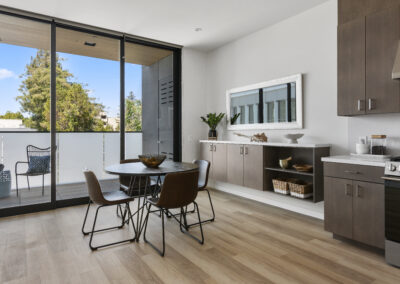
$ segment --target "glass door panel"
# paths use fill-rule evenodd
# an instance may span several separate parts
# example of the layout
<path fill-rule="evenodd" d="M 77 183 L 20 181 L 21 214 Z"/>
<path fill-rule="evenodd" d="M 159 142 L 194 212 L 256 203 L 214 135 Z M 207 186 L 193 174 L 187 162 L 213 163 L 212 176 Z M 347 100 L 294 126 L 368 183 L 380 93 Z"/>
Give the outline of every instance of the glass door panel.
<path fill-rule="evenodd" d="M 51 201 L 50 182 L 50 87 L 50 42 L 51 26 L 48 24 L 0 14 L 0 134 L 0 209 L 28 205 L 48 203 Z"/>
<path fill-rule="evenodd" d="M 168 159 L 173 159 L 173 106 L 174 102 L 173 79 L 173 53 L 168 50 L 140 45 L 128 41 L 125 45 L 125 121 L 125 154 L 126 158 L 136 158 L 138 154 L 142 153 L 151 154 L 166 154 Z"/>
<path fill-rule="evenodd" d="M 120 40 L 63 28 L 57 28 L 56 33 L 57 45 L 57 125 L 57 200 L 73 199 L 88 196 L 83 173 L 84 168 L 94 172 L 99 180 L 103 190 L 114 190 L 118 188 L 118 180 L 116 176 L 106 174 L 103 169 L 108 165 L 118 163 L 120 155 L 119 115 L 120 99 Z"/>

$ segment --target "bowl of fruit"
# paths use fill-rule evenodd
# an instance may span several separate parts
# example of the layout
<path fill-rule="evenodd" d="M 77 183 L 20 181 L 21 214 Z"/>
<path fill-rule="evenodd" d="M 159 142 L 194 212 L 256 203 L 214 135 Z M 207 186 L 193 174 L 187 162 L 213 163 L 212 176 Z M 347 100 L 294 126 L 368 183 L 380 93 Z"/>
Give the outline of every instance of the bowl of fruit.
<path fill-rule="evenodd" d="M 166 159 L 166 155 L 158 154 L 143 154 L 145 155 L 140 155 L 138 156 L 140 161 L 147 167 L 152 168 L 158 168 L 161 163 Z"/>

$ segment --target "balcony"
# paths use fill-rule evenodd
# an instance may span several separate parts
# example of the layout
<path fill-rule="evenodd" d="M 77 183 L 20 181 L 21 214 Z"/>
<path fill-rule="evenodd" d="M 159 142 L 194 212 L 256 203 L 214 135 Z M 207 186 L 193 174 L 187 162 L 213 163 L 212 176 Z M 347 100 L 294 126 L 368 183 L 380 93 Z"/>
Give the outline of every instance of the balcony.
<path fill-rule="evenodd" d="M 112 164 L 119 163 L 120 155 L 120 134 L 115 132 L 95 132 L 73 133 L 56 133 L 57 144 L 56 159 L 56 199 L 61 200 L 77 198 L 87 196 L 87 191 L 82 170 L 89 169 L 96 173 L 104 190 L 110 189 L 114 189 L 118 187 L 118 177 L 107 174 L 103 170 L 105 166 Z M 44 181 L 45 186 L 44 191 L 44 195 L 42 197 L 42 177 L 29 177 L 30 191 L 26 179 L 23 175 L 18 177 L 19 196 L 17 196 L 16 188 L 15 165 L 16 161 L 26 161 L 26 145 L 33 145 L 44 148 L 50 146 L 50 133 L 24 132 L 22 133 L 14 132 L 12 133 L 0 133 L 0 139 L 2 146 L 3 162 L 5 166 L 4 170 L 10 170 L 11 174 L 11 196 L 0 198 L 0 208 L 4 208 L 49 202 L 51 198 L 50 187 L 50 174 L 46 175 Z M 125 134 L 126 152 L 126 158 L 133 158 L 142 152 L 142 132 L 129 132 Z M 21 171 L 27 170 L 27 166 L 22 165 Z"/>

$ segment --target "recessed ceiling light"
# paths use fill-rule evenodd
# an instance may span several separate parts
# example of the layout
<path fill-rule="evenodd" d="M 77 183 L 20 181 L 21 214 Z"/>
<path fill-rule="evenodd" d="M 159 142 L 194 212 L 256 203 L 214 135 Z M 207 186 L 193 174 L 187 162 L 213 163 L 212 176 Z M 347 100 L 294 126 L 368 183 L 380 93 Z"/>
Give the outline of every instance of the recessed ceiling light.
<path fill-rule="evenodd" d="M 202 28 L 198 27 L 194 29 L 197 33 L 198 32 L 202 31 Z"/>

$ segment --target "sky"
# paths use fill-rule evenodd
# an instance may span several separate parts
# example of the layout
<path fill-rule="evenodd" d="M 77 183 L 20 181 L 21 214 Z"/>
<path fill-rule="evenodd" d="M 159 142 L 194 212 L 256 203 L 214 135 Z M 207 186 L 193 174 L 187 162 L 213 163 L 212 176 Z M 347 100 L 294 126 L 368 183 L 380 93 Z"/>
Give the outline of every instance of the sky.
<path fill-rule="evenodd" d="M 63 53 L 59 53 L 59 56 L 65 59 L 62 63 L 64 69 L 66 69 L 75 76 L 73 81 L 83 83 L 86 89 L 89 90 L 89 96 L 96 98 L 96 101 L 103 104 L 109 117 L 116 117 L 119 113 L 119 104 L 120 81 L 119 62 Z M 14 99 L 21 94 L 18 90 L 22 80 L 19 76 L 24 73 L 25 67 L 30 61 L 31 57 L 36 55 L 37 49 L 6 44 L 2 43 L 0 46 L 0 114 L 4 114 L 7 111 L 15 112 L 20 110 L 19 103 Z M 141 99 L 142 95 L 142 78 L 141 74 L 142 66 L 128 63 L 125 66 L 125 84 L 126 96 L 132 90 L 136 97 Z"/>

